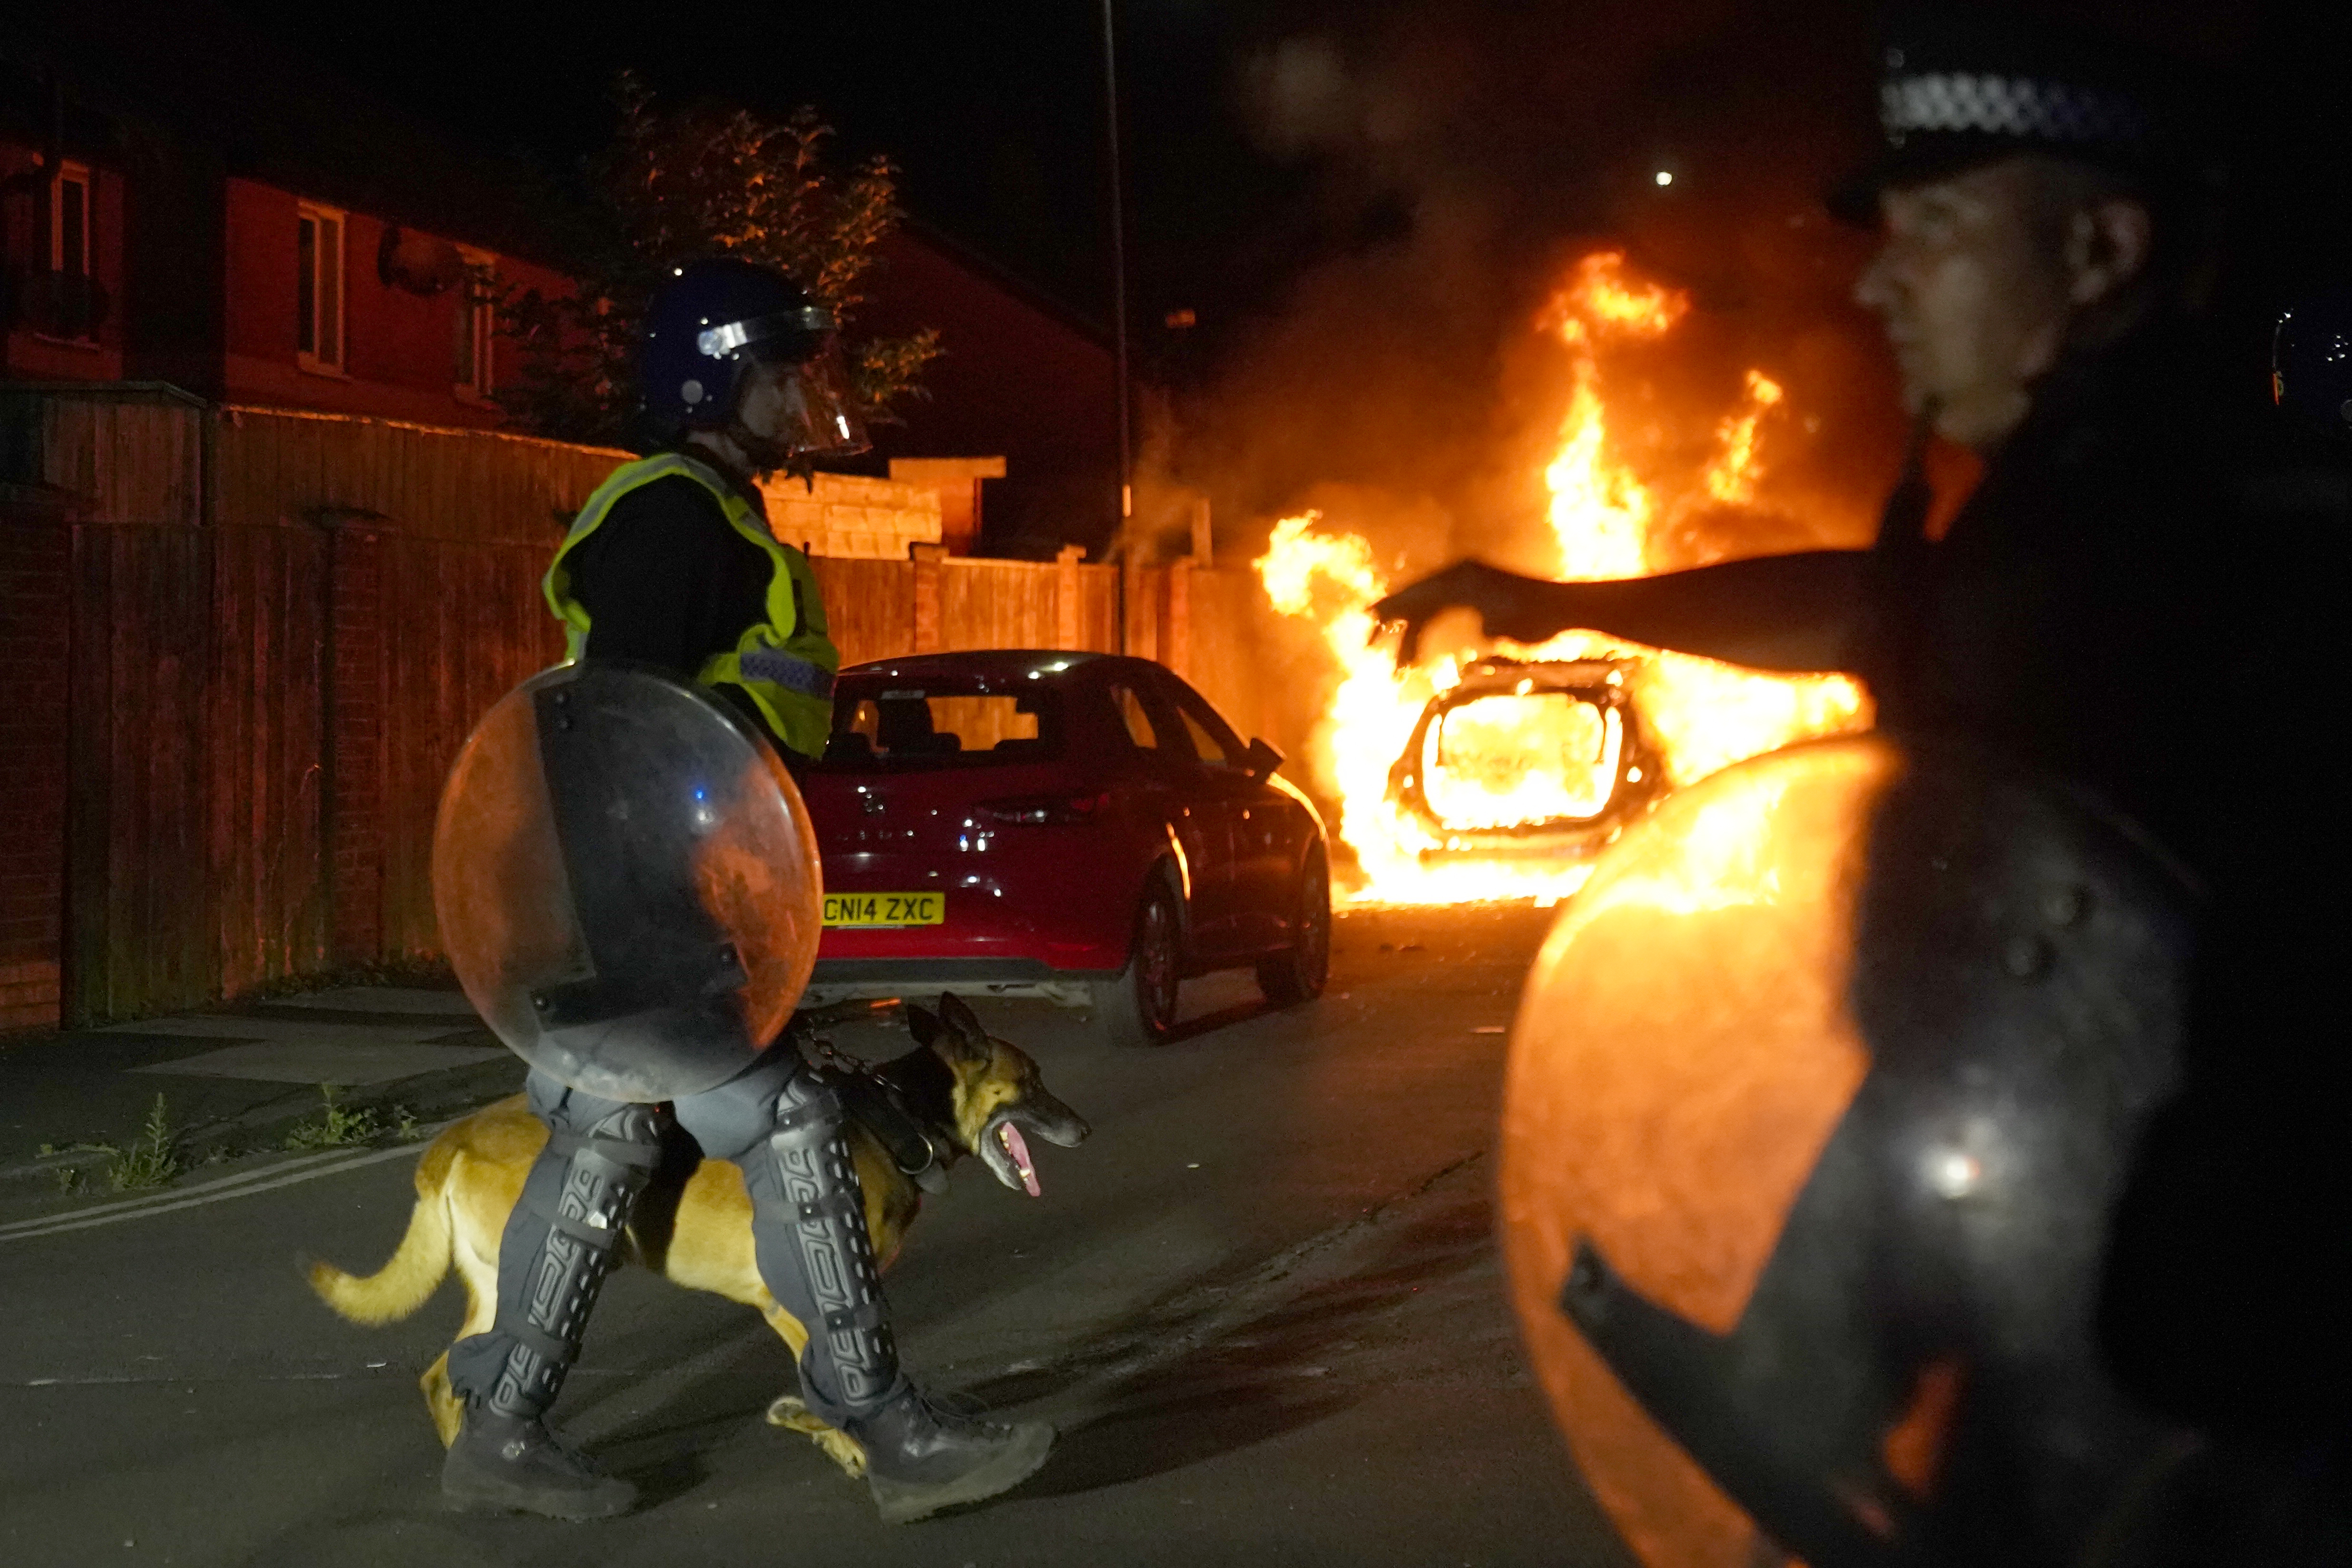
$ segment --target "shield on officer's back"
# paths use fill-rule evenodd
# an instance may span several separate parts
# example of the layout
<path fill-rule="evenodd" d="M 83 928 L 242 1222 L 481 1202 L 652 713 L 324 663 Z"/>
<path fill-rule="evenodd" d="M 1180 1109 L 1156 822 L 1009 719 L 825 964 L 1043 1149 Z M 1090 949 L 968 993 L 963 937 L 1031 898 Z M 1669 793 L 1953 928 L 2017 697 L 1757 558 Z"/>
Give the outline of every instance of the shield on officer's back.
<path fill-rule="evenodd" d="M 712 695 L 638 668 L 592 663 L 562 667 L 536 676 L 499 701 L 467 741 L 444 789 L 434 845 L 433 884 L 442 938 L 467 995 L 504 1042 L 532 1065 L 590 1094 L 648 1103 L 703 1091 L 740 1073 L 775 1040 L 812 973 L 821 929 L 822 890 L 817 849 L 803 799 L 772 748 Z"/>

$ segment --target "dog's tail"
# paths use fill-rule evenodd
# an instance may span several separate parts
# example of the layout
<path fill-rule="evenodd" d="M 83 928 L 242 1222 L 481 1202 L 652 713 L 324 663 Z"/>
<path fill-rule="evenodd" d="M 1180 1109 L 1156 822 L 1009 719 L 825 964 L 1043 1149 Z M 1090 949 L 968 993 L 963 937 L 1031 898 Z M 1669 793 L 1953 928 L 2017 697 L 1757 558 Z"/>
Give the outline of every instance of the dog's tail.
<path fill-rule="evenodd" d="M 424 1305 L 450 1269 L 453 1251 L 446 1183 L 456 1151 L 436 1146 L 420 1161 L 416 1174 L 417 1197 L 405 1235 L 393 1257 L 373 1275 L 360 1278 L 325 1261 L 311 1261 L 306 1270 L 310 1286 L 324 1303 L 344 1319 L 367 1326 L 377 1326 L 404 1319 Z"/>

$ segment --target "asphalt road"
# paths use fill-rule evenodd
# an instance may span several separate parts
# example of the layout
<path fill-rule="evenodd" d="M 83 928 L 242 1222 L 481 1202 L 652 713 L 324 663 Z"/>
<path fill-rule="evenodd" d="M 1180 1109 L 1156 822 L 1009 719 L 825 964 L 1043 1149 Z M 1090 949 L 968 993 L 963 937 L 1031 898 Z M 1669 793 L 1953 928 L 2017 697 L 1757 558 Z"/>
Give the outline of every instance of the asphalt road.
<path fill-rule="evenodd" d="M 311 1300 L 295 1268 L 305 1252 L 370 1270 L 391 1252 L 409 1212 L 411 1155 L 287 1168 L 284 1184 L 0 1246 L 0 1562 L 24 1568 L 98 1563 L 416 1565 L 852 1563 L 866 1564 L 1628 1564 L 1572 1471 L 1528 1377 L 1501 1293 L 1488 1217 L 1504 1026 L 1548 917 L 1525 909 L 1356 913 L 1340 922 L 1331 993 L 1309 1008 L 1267 1013 L 1244 976 L 1190 983 L 1184 1037 L 1159 1051 L 1108 1051 L 1068 1017 L 1034 1005 L 982 1007 L 990 1027 L 1025 1047 L 1096 1133 L 1077 1151 L 1037 1146 L 1044 1198 L 1006 1192 L 972 1162 L 924 1212 L 888 1280 L 903 1354 L 929 1381 L 1061 1426 L 1056 1455 L 1030 1484 L 983 1510 L 894 1530 L 806 1440 L 762 1423 L 769 1400 L 795 1385 L 782 1346 L 747 1310 L 628 1270 L 610 1281 L 554 1424 L 646 1489 L 636 1515 L 596 1526 L 445 1512 L 436 1493 L 439 1452 L 414 1379 L 446 1345 L 460 1310 L 453 1284 L 407 1322 L 374 1331 L 348 1326 Z M 892 1054 L 908 1042 L 882 1035 L 841 1037 L 861 1055 Z"/>

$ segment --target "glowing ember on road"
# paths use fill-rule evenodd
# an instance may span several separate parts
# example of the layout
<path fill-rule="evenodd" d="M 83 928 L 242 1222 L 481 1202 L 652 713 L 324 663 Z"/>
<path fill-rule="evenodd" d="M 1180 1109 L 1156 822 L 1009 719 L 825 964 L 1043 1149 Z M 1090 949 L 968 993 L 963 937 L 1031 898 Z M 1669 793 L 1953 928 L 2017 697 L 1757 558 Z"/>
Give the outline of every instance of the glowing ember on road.
<path fill-rule="evenodd" d="M 1364 881 L 1351 895 L 1360 901 L 1438 903 L 1572 893 L 1590 872 L 1589 849 L 1549 851 L 1532 836 L 1524 853 L 1493 855 L 1494 842 L 1456 833 L 1455 824 L 1536 826 L 1605 810 L 1611 792 L 1643 776 L 1610 712 L 1534 700 L 1530 682 L 1516 709 L 1492 696 L 1446 715 L 1462 725 L 1457 760 L 1441 777 L 1441 731 L 1424 731 L 1420 756 L 1401 762 L 1432 699 L 1454 688 L 1464 668 L 1451 657 L 1400 670 L 1388 646 L 1375 647 L 1369 606 L 1391 588 L 1363 537 L 1324 526 L 1318 512 L 1279 521 L 1256 568 L 1274 608 L 1317 625 L 1339 679 L 1312 745 L 1318 784 L 1339 804 L 1338 833 L 1356 854 Z M 1661 499 L 1611 452 L 1598 353 L 1606 347 L 1664 337 L 1689 309 L 1686 297 L 1630 275 L 1618 253 L 1583 257 L 1537 321 L 1571 353 L 1570 401 L 1546 478 L 1559 578 L 1591 581 L 1646 574 Z M 1685 785 L 1744 758 L 1809 738 L 1868 728 L 1871 704 L 1857 681 L 1839 674 L 1780 677 L 1572 631 L 1534 649 L 1499 642 L 1494 651 L 1530 661 L 1622 660 L 1632 712 L 1671 785 Z M 1664 510 L 1688 504 L 1752 505 L 1766 419 L 1785 399 L 1780 384 L 1751 369 L 1740 407 L 1717 424 L 1714 457 Z M 1392 775 L 1414 767 L 1441 827 L 1399 803 Z M 1515 743 L 1530 765 L 1501 767 Z"/>

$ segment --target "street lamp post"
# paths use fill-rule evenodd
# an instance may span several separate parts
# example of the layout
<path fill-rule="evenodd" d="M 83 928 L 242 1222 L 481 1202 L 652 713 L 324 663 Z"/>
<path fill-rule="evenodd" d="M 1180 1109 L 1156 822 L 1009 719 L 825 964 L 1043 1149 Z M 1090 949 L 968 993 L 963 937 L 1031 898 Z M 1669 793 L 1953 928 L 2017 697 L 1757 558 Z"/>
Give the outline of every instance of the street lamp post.
<path fill-rule="evenodd" d="M 1109 158 L 1113 325 L 1116 365 L 1119 463 L 1119 517 L 1121 542 L 1132 511 L 1132 489 L 1129 372 L 1126 289 L 1122 183 L 1117 82 L 1113 0 L 1102 0 L 1108 138 Z"/>

